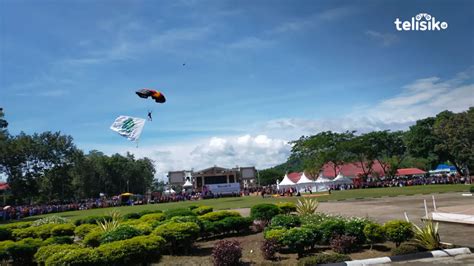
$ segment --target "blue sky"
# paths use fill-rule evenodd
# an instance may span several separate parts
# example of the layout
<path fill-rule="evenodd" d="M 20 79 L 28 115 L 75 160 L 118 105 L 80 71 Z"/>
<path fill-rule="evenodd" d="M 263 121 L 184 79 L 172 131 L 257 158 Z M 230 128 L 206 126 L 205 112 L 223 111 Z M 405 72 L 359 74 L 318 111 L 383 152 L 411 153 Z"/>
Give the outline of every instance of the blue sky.
<path fill-rule="evenodd" d="M 256 165 L 261 169 L 284 161 L 290 152 L 287 141 L 323 130 L 357 129 L 361 132 L 379 129 L 405 129 L 416 120 L 445 110 L 462 111 L 474 105 L 474 3 L 470 1 L 165 1 L 24 1 L 0 0 L 0 105 L 4 108 L 11 133 L 28 132 L 59 131 L 73 136 L 77 145 L 84 150 L 98 149 L 108 153 L 128 151 L 155 159 L 160 179 L 167 170 L 198 168 L 216 164 L 228 167 L 239 165 Z M 139 149 L 110 130 L 109 126 L 117 115 L 145 117 L 148 109 L 153 109 L 154 121 L 145 125 Z M 419 13 L 428 13 L 449 25 L 446 30 L 429 32 L 395 30 L 394 19 L 409 20 Z M 133 91 L 147 87 L 163 91 L 168 101 L 161 105 L 137 97 Z"/>

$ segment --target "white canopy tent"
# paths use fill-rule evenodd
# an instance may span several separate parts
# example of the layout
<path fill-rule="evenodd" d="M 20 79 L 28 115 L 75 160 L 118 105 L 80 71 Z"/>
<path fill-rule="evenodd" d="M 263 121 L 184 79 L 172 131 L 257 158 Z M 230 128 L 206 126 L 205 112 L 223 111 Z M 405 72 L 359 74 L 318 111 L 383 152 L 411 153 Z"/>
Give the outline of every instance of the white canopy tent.
<path fill-rule="evenodd" d="M 316 180 L 315 183 L 316 192 L 324 191 L 328 191 L 329 190 L 329 186 L 333 184 L 334 183 L 331 179 L 324 177 L 322 173 L 320 173 L 320 174 Z"/>
<path fill-rule="evenodd" d="M 314 185 L 315 181 L 312 180 L 307 177 L 304 172 L 303 172 L 300 179 L 298 180 L 297 184 L 300 185 Z"/>
<path fill-rule="evenodd" d="M 340 171 L 339 173 L 335 179 L 331 181 L 333 181 L 336 184 L 353 184 L 353 180 L 347 177 L 344 177 Z"/>
<path fill-rule="evenodd" d="M 164 194 L 174 194 L 177 192 L 175 191 L 171 188 L 170 188 L 166 190 L 165 189 Z"/>
<path fill-rule="evenodd" d="M 287 174 L 286 173 L 283 179 L 278 185 L 278 189 L 284 188 L 295 187 L 296 187 L 296 185 L 293 181 L 292 182 L 289 178 Z"/>
<path fill-rule="evenodd" d="M 183 188 L 192 188 L 193 186 L 193 185 L 189 180 L 185 180 L 187 181 L 183 184 Z"/>

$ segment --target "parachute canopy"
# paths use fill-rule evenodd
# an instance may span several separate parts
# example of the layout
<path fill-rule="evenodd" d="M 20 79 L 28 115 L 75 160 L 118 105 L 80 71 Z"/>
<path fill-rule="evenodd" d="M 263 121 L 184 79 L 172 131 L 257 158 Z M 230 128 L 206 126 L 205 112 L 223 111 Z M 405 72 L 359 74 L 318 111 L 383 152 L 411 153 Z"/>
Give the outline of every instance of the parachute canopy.
<path fill-rule="evenodd" d="M 156 101 L 158 103 L 162 103 L 166 102 L 165 96 L 161 92 L 145 88 L 137 91 L 136 92 L 137 95 L 142 98 L 146 98 L 150 97 Z"/>

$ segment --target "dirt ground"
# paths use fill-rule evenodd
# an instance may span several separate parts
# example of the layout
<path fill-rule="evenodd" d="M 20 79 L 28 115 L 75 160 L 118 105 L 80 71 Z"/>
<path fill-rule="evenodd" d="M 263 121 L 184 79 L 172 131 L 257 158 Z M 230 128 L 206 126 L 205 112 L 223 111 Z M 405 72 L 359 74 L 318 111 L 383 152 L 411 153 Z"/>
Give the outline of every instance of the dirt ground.
<path fill-rule="evenodd" d="M 277 253 L 277 260 L 273 261 L 264 260 L 260 250 L 260 244 L 264 241 L 263 233 L 258 233 L 244 236 L 224 238 L 227 240 L 237 240 L 241 243 L 242 251 L 242 259 L 243 265 L 297 265 L 297 254 L 289 253 Z M 172 256 L 164 255 L 157 265 L 212 265 L 211 255 L 213 246 L 218 240 L 214 240 L 210 241 L 201 241 L 196 243 L 195 246 L 194 252 L 188 256 Z M 394 246 L 390 243 L 386 243 L 389 245 L 376 245 L 372 250 L 366 249 L 350 255 L 352 259 L 359 259 L 373 257 L 389 256 L 391 247 Z M 316 249 L 315 251 L 306 253 L 306 255 L 311 255 L 311 253 L 317 253 Z"/>
<path fill-rule="evenodd" d="M 415 195 L 413 196 L 383 197 L 381 198 L 349 201 L 327 202 L 321 203 L 318 210 L 322 212 L 347 216 L 369 217 L 381 223 L 395 219 L 405 219 L 404 212 L 406 212 L 411 221 L 419 224 L 421 217 L 425 216 L 424 203 L 426 199 L 429 210 L 433 210 L 432 195 Z M 297 254 L 278 254 L 278 260 L 274 262 L 264 260 L 259 249 L 260 244 L 263 240 L 263 234 L 259 233 L 245 236 L 225 238 L 238 240 L 243 248 L 242 257 L 242 261 L 247 265 L 297 265 Z M 157 265 L 212 265 L 211 256 L 213 246 L 218 240 L 197 242 L 193 253 L 188 256 L 164 256 Z M 474 247 L 474 226 L 451 223 L 440 223 L 439 227 L 441 240 L 444 242 L 453 243 L 458 246 Z M 437 208 L 456 206 L 470 206 L 474 207 L 474 197 L 464 197 L 459 193 L 446 193 L 442 194 L 434 194 L 436 201 Z M 390 251 L 391 243 L 386 246 L 380 246 L 376 247 L 371 251 L 367 249 L 360 252 L 351 254 L 351 259 L 360 259 L 387 256 L 391 256 Z M 248 216 L 250 211 L 249 209 L 239 209 L 243 216 Z"/>

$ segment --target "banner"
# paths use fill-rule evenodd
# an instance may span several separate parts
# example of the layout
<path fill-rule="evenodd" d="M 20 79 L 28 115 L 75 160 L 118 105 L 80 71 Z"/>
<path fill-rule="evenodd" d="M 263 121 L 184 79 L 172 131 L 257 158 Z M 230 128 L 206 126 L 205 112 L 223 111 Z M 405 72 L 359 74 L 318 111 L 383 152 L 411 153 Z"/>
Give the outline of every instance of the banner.
<path fill-rule="evenodd" d="M 146 120 L 145 119 L 126 116 L 119 116 L 114 122 L 111 126 L 110 129 L 111 129 L 116 132 L 122 136 L 127 137 L 129 140 L 134 141 L 138 140 L 143 129 Z"/>

